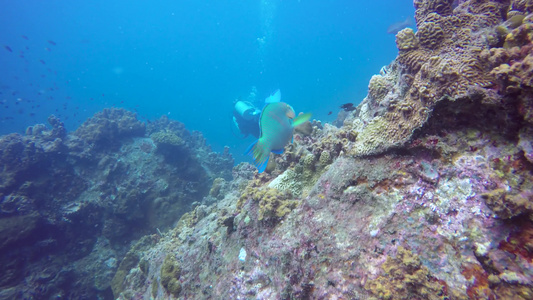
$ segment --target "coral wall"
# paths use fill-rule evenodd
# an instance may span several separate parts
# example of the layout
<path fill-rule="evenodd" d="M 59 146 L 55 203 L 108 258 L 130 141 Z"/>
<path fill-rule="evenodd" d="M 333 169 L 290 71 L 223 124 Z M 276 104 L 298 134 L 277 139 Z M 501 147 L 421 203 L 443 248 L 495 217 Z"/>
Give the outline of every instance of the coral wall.
<path fill-rule="evenodd" d="M 181 215 L 197 205 L 207 193 L 214 179 L 230 179 L 233 160 L 229 154 L 212 153 L 200 134 L 186 130 L 183 124 L 163 118 L 147 125 L 137 120 L 135 114 L 121 109 L 105 109 L 86 121 L 74 133 L 68 133 L 59 119 L 53 116 L 48 119 L 51 128 L 39 124 L 28 128 L 25 135 L 13 134 L 0 137 L 0 264 L 3 270 L 0 280 L 0 299 L 46 299 L 51 298 L 80 299 L 113 298 L 110 283 L 131 242 L 151 233 L 161 232 L 172 226 Z M 180 140 L 178 158 L 169 155 L 166 140 L 157 138 L 156 133 L 163 133 Z"/>
<path fill-rule="evenodd" d="M 171 298 L 176 299 L 533 299 L 533 188 L 533 141 L 531 71 L 533 6 L 531 1 L 445 0 L 415 0 L 417 30 L 405 29 L 397 34 L 398 58 L 369 81 L 369 94 L 357 109 L 337 122 L 340 128 L 314 121 L 306 133 L 298 132 L 283 154 L 272 158 L 276 163 L 266 173 L 256 174 L 245 164 L 234 167 L 234 179 L 215 189 L 224 195 L 217 204 L 199 207 L 184 216 L 177 226 L 155 244 L 135 253 L 149 266 L 131 266 L 116 288 L 115 296 L 121 299 Z M 168 255 L 173 256 L 180 268 L 180 289 L 178 294 L 166 287 L 161 273 Z"/>

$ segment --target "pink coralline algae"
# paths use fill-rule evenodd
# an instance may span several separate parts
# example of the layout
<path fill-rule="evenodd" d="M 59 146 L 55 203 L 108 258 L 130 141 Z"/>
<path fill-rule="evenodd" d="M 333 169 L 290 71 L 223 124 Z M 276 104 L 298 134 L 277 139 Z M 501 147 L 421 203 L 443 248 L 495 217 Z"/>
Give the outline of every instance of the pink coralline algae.
<path fill-rule="evenodd" d="M 211 205 L 199 205 L 152 245 L 136 252 L 144 266 L 132 265 L 114 289 L 116 299 L 174 299 L 533 299 L 533 173 L 532 154 L 533 128 L 533 93 L 530 68 L 532 7 L 528 1 L 433 1 L 415 0 L 418 32 L 406 30 L 398 33 L 399 58 L 371 80 L 370 94 L 353 113 L 343 114 L 340 127 L 314 122 L 306 133 L 296 133 L 295 140 L 264 174 L 254 174 L 247 163 L 234 167 L 233 180 L 217 185 L 218 202 Z M 169 254 L 180 266 L 179 293 L 169 291 L 161 281 L 161 266 Z M 264 219 L 265 202 L 281 204 L 290 200 L 291 208 Z M 510 27 L 509 34 L 501 36 L 500 24 Z"/>

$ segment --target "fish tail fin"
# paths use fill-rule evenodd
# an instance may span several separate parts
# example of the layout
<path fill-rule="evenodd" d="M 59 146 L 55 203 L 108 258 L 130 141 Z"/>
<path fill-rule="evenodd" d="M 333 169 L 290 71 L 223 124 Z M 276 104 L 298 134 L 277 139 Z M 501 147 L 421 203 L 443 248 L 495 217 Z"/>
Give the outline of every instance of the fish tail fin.
<path fill-rule="evenodd" d="M 293 127 L 295 127 L 302 124 L 311 119 L 312 114 L 310 113 L 306 113 L 298 116 L 293 120 Z"/>
<path fill-rule="evenodd" d="M 245 154 L 250 156 L 254 159 L 254 164 L 257 168 L 259 173 L 261 173 L 265 170 L 269 160 L 270 154 L 270 150 L 266 147 L 258 140 L 253 143 L 246 149 Z"/>

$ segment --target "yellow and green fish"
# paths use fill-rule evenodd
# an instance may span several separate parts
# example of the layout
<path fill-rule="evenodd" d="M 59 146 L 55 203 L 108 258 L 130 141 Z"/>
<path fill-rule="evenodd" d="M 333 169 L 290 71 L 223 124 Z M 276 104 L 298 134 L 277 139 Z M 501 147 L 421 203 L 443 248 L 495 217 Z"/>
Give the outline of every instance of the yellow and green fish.
<path fill-rule="evenodd" d="M 302 114 L 295 118 L 295 110 L 289 105 L 283 102 L 274 102 L 272 103 L 267 103 L 263 109 L 259 121 L 259 125 L 261 132 L 258 140 L 251 144 L 246 151 L 246 154 L 250 155 L 254 160 L 255 165 L 260 173 L 264 171 L 268 163 L 270 152 L 278 154 L 283 153 L 285 146 L 292 140 L 294 127 L 295 127 L 311 119 L 311 113 Z"/>

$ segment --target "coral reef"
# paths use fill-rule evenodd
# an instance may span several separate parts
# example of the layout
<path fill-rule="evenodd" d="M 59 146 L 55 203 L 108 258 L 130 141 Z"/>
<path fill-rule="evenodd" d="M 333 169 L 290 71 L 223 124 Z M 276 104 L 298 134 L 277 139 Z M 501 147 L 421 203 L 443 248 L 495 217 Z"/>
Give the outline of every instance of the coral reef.
<path fill-rule="evenodd" d="M 418 40 L 412 28 L 406 28 L 402 30 L 396 35 L 396 40 L 397 48 L 400 50 L 408 51 L 409 50 L 413 50 L 417 48 L 418 46 Z"/>
<path fill-rule="evenodd" d="M 531 40 L 528 27 L 532 7 L 530 1 L 446 0 L 415 0 L 417 31 L 406 29 L 397 34 L 398 58 L 370 80 L 368 95 L 354 112 L 339 114 L 336 126 L 312 122 L 305 132 L 296 131 L 293 144 L 287 146 L 284 154 L 271 157 L 276 161 L 269 173 L 256 174 L 245 164 L 233 168 L 234 179 L 212 188 L 219 201 L 203 208 L 200 214 L 194 211 L 152 247 L 139 255 L 149 264 L 147 276 L 133 276 L 124 283 L 119 299 L 153 297 L 153 283 L 161 280 L 160 269 L 167 254 L 171 252 L 179 262 L 181 290 L 178 298 L 275 299 L 531 299 L 533 295 L 533 219 L 532 215 L 533 167 L 533 93 L 531 87 Z M 176 298 L 171 292 L 156 288 L 157 297 Z"/>
<path fill-rule="evenodd" d="M 439 101 L 448 98 L 459 100 L 469 94 L 469 89 L 477 87 L 487 87 L 493 85 L 493 79 L 488 74 L 485 61 L 479 59 L 481 52 L 490 48 L 484 31 L 503 21 L 500 12 L 506 7 L 502 3 L 490 1 L 465 1 L 453 8 L 453 1 L 444 0 L 440 1 L 415 1 L 417 26 L 418 30 L 415 34 L 409 27 L 397 33 L 397 45 L 400 53 L 397 60 L 392 67 L 399 69 L 389 83 L 400 91 L 386 111 L 375 106 L 368 105 L 368 117 L 362 115 L 354 121 L 362 120 L 367 124 L 356 129 L 360 138 L 355 144 L 352 153 L 356 155 L 376 154 L 405 144 L 412 136 L 415 131 L 423 126 Z M 363 105 L 373 99 L 382 99 L 376 96 L 371 79 L 369 90 L 369 98 L 363 101 Z"/>
<path fill-rule="evenodd" d="M 383 274 L 365 284 L 365 288 L 369 290 L 381 299 L 411 299 L 415 298 L 428 299 L 442 299 L 448 296 L 446 285 L 438 281 L 426 267 L 422 266 L 420 259 L 411 252 L 399 246 L 397 250 L 397 255 L 394 259 L 390 255 L 382 265 Z"/>
<path fill-rule="evenodd" d="M 257 203 L 259 207 L 257 214 L 257 221 L 263 221 L 276 222 L 281 219 L 293 209 L 297 205 L 296 201 L 290 199 L 287 193 L 291 194 L 290 186 L 286 186 L 282 183 L 275 184 L 274 187 L 266 187 L 259 189 L 256 187 L 257 183 L 252 182 L 241 194 L 237 207 L 242 211 L 248 201 L 252 201 L 254 203 L 248 203 L 249 205 Z"/>
<path fill-rule="evenodd" d="M 368 88 L 369 97 L 370 95 L 374 101 L 379 102 L 385 97 L 389 90 L 388 86 L 389 82 L 383 76 L 379 75 L 374 75 L 370 80 Z"/>
<path fill-rule="evenodd" d="M 76 130 L 74 134 L 88 143 L 103 147 L 111 147 L 120 145 L 120 139 L 130 137 L 143 136 L 145 131 L 145 124 L 137 120 L 136 115 L 133 113 L 122 109 L 114 108 L 110 108 L 96 114 L 91 118 L 86 121 Z"/>
<path fill-rule="evenodd" d="M 118 295 L 124 282 L 139 262 L 139 249 L 129 250 L 128 243 L 148 234 L 165 231 L 207 194 L 213 180 L 218 177 L 231 178 L 233 160 L 228 152 L 221 154 L 213 153 L 199 133 L 189 133 L 181 123 L 166 120 L 153 122 L 146 126 L 129 111 L 112 108 L 95 114 L 72 133 L 67 132 L 61 120 L 54 116 L 48 118 L 50 128 L 41 123 L 27 128 L 26 135 L 12 134 L 0 137 L 0 264 L 5 267 L 0 279 L 0 299 L 58 298 L 81 299 L 112 298 L 112 288 Z M 162 139 L 153 139 L 146 136 L 158 132 L 171 132 L 186 150 L 180 157 L 187 164 L 175 166 L 158 148 Z M 148 244 L 158 239 L 156 235 L 141 240 Z"/>
<path fill-rule="evenodd" d="M 67 133 L 58 118 L 50 118 L 51 130 L 40 124 L 28 129 L 26 136 L 14 134 L 0 138 L 0 180 L 0 252 L 4 272 L 0 277 L 0 298 L 52 297 L 59 293 L 69 298 L 169 299 L 533 299 L 533 88 L 532 83 L 531 1 L 449 0 L 415 0 L 417 31 L 406 29 L 397 33 L 398 58 L 370 79 L 368 95 L 354 112 L 340 114 L 335 126 L 313 120 L 297 131 L 282 155 L 272 155 L 268 172 L 258 174 L 253 166 L 243 163 L 231 169 L 233 162 L 226 148 L 223 154 L 212 153 L 199 132 L 188 132 L 183 124 L 164 117 L 140 129 L 130 113 L 114 110 L 92 117 L 74 134 Z M 28 267 L 18 254 L 20 248 L 36 261 Z M 167 150 L 182 151 L 184 157 L 174 158 Z M 122 124 L 133 124 L 134 131 L 121 131 Z M 80 280 L 64 285 L 67 275 Z M 99 278 L 88 283 L 95 273 Z"/>
<path fill-rule="evenodd" d="M 175 257 L 171 255 L 167 255 L 161 267 L 161 284 L 168 292 L 177 297 L 181 291 L 181 284 L 179 280 L 181 271 L 178 263 Z"/>

